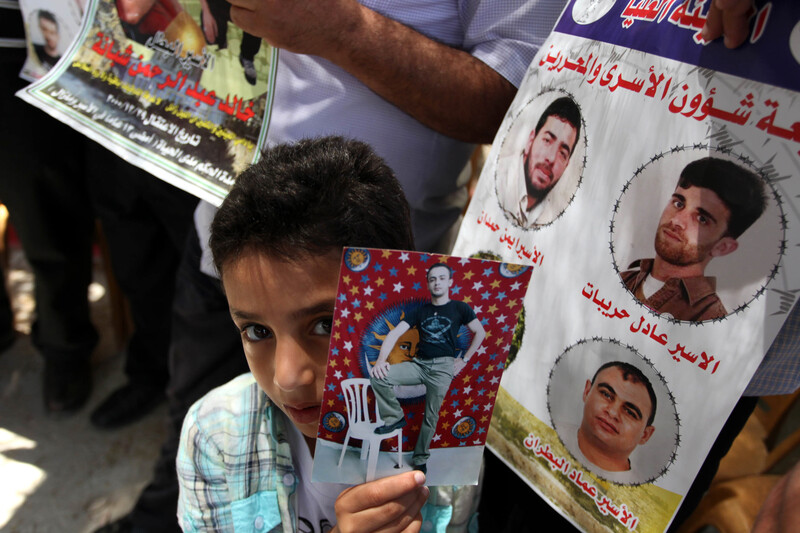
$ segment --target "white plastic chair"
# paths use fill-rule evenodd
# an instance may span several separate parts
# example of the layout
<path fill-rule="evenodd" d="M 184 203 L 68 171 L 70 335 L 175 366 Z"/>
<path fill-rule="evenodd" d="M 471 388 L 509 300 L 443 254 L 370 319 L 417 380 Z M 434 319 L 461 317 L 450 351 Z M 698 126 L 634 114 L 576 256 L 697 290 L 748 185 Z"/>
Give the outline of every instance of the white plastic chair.
<path fill-rule="evenodd" d="M 363 461 L 368 455 L 366 479 L 367 482 L 374 480 L 380 448 L 381 440 L 397 437 L 398 441 L 397 452 L 398 462 L 396 469 L 403 466 L 402 455 L 402 427 L 386 434 L 380 435 L 374 433 L 375 428 L 385 425 L 379 415 L 376 402 L 374 413 L 374 421 L 371 420 L 367 399 L 371 380 L 363 378 L 343 379 L 341 383 L 347 407 L 348 427 L 338 466 L 341 467 L 342 463 L 350 438 L 360 439 L 362 443 L 360 459 Z"/>

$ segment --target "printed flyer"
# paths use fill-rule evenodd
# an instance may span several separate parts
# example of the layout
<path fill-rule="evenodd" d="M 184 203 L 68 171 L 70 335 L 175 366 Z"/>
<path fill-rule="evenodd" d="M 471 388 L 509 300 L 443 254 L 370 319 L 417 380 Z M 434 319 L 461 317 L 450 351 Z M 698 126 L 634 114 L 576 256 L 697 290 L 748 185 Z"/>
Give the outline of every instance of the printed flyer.
<path fill-rule="evenodd" d="M 259 39 L 229 23 L 229 4 L 224 0 L 167 0 L 123 2 L 119 0 L 91 0 L 86 6 L 81 30 L 61 59 L 41 80 L 17 93 L 20 97 L 97 141 L 131 163 L 172 184 L 216 205 L 225 197 L 237 174 L 257 159 L 265 138 L 270 116 L 277 51 Z M 38 18 L 43 10 L 33 11 Z"/>
<path fill-rule="evenodd" d="M 667 528 L 717 435 L 780 328 L 800 289 L 800 271 L 791 268 L 800 255 L 798 199 L 800 192 L 800 3 L 755 2 L 749 39 L 740 49 L 727 50 L 720 41 L 705 44 L 700 36 L 709 5 L 699 0 L 572 0 L 532 64 L 492 146 L 453 252 L 460 256 L 490 255 L 532 266 L 533 272 L 522 315 L 519 352 L 503 377 L 486 444 L 551 504 L 581 530 L 659 532 Z"/>
<path fill-rule="evenodd" d="M 428 486 L 477 484 L 487 432 L 501 378 L 510 353 L 516 352 L 512 340 L 532 269 L 528 266 L 482 259 L 461 258 L 413 252 L 356 248 L 346 248 L 343 254 L 313 470 L 312 481 L 358 484 L 416 468 L 425 471 Z"/>

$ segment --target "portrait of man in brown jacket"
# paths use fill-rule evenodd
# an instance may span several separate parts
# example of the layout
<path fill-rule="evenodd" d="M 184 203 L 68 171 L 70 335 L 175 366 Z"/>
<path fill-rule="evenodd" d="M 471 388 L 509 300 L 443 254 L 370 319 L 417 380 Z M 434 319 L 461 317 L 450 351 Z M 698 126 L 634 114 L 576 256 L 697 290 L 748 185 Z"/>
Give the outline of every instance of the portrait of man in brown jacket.
<path fill-rule="evenodd" d="M 705 269 L 712 259 L 733 253 L 738 247 L 738 239 L 762 214 L 767 206 L 763 181 L 753 172 L 725 159 L 706 157 L 689 163 L 682 171 L 676 187 L 661 215 L 654 240 L 655 257 L 636 260 L 621 275 L 623 282 L 639 301 L 657 313 L 667 315 L 679 320 L 702 321 L 725 317 L 728 312 L 716 293 L 716 277 L 705 276 Z"/>

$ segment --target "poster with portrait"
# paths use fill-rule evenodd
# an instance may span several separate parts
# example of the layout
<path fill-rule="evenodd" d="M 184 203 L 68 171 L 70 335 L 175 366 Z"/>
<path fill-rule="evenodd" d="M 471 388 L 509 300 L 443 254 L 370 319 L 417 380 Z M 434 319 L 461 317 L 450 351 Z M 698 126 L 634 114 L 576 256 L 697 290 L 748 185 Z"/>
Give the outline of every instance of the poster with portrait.
<path fill-rule="evenodd" d="M 515 326 L 532 271 L 532 267 L 482 258 L 463 258 L 413 252 L 355 248 L 346 248 L 343 254 L 314 460 L 312 481 L 356 484 L 414 469 L 424 470 L 428 485 L 470 485 L 478 481 L 485 441 L 501 377 L 514 347 Z"/>
<path fill-rule="evenodd" d="M 750 380 L 800 292 L 800 271 L 791 268 L 800 254 L 798 199 L 800 194 L 800 36 L 800 4 L 755 2 L 748 41 L 739 49 L 727 50 L 720 41 L 705 43 L 700 36 L 709 3 L 695 0 L 572 0 L 533 62 L 495 138 L 452 253 L 463 256 L 489 253 L 533 268 L 519 327 L 519 350 L 503 377 L 486 444 L 566 518 L 582 530 L 660 532 L 668 527 L 725 420 Z"/>
<path fill-rule="evenodd" d="M 237 174 L 257 158 L 265 139 L 270 116 L 277 51 L 257 37 L 247 34 L 229 21 L 230 5 L 224 0 L 88 0 L 80 32 L 55 66 L 41 79 L 18 93 L 20 97 L 75 128 L 131 163 L 172 184 L 216 205 L 225 197 Z M 34 19 L 46 11 L 42 8 L 31 12 Z"/>
<path fill-rule="evenodd" d="M 61 0 L 56 2 L 43 0 L 20 0 L 19 5 L 22 15 L 26 37 L 27 57 L 20 73 L 21 77 L 31 82 L 41 78 L 60 60 L 80 31 L 83 11 L 83 0 Z"/>

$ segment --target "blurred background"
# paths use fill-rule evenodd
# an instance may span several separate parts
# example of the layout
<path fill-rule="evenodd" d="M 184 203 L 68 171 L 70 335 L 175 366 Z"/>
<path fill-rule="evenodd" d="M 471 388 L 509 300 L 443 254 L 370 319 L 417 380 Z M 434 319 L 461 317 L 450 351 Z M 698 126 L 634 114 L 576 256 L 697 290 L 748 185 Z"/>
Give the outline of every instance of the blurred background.
<path fill-rule="evenodd" d="M 12 228 L 8 233 L 7 262 L 7 281 L 14 308 L 18 338 L 11 348 L 0 354 L 0 532 L 89 532 L 129 512 L 142 488 L 151 477 L 152 469 L 165 434 L 166 404 L 162 405 L 142 419 L 120 429 L 105 431 L 90 425 L 89 415 L 108 395 L 125 382 L 123 353 L 126 316 L 119 312 L 120 301 L 113 302 L 101 251 L 96 249 L 94 255 L 94 281 L 88 290 L 93 320 L 101 337 L 93 355 L 94 385 L 91 398 L 81 410 L 70 416 L 59 419 L 46 415 L 42 399 L 43 359 L 32 346 L 28 335 L 34 310 L 33 278 Z"/>

